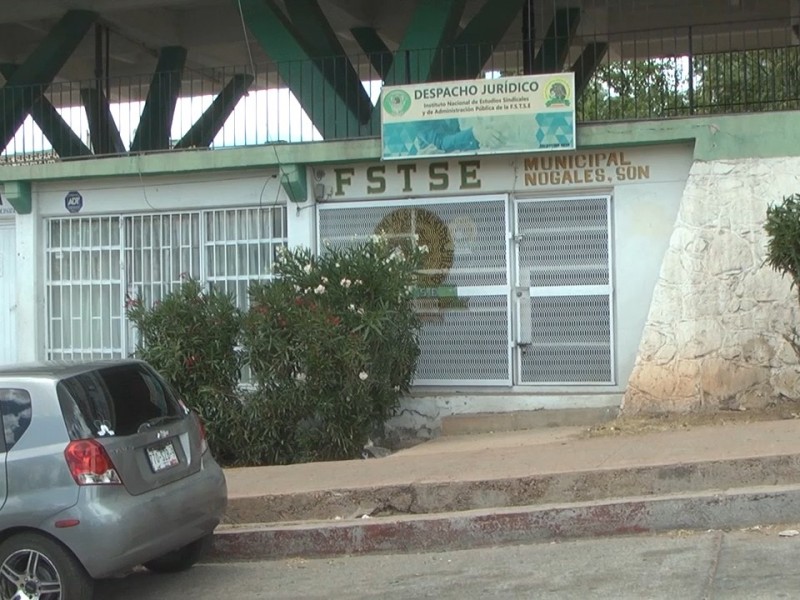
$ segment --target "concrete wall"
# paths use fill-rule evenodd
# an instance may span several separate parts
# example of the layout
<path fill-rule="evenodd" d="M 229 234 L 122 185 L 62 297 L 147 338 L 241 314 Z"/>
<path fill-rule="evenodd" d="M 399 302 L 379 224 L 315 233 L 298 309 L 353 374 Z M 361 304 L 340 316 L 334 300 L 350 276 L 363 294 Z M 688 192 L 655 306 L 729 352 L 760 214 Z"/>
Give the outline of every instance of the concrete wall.
<path fill-rule="evenodd" d="M 694 162 L 681 203 L 679 214 L 660 273 L 623 406 L 624 413 L 729 409 L 760 407 L 783 396 L 800 397 L 798 360 L 783 336 L 796 324 L 799 316 L 797 297 L 788 282 L 765 265 L 767 237 L 763 229 L 767 206 L 800 189 L 800 158 L 774 158 Z"/>
<path fill-rule="evenodd" d="M 65 206 L 66 195 L 73 190 L 79 192 L 84 205 L 76 215 L 81 216 L 92 214 L 122 214 L 163 211 L 198 210 L 231 206 L 244 206 L 285 204 L 286 198 L 278 181 L 276 168 L 235 172 L 176 173 L 171 175 L 140 177 L 125 176 L 37 182 L 33 187 L 33 204 L 40 217 L 67 216 L 71 214 Z"/>

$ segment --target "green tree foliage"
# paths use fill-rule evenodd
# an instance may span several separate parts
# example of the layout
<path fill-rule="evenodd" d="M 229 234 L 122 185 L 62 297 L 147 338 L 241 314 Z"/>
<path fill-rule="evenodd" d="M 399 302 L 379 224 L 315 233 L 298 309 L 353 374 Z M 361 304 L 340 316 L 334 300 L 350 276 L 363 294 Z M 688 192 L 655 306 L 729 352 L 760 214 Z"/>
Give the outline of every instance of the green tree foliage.
<path fill-rule="evenodd" d="M 672 59 L 656 59 L 651 59 L 614 62 L 600 65 L 578 101 L 577 112 L 583 121 L 601 121 L 637 118 L 658 118 L 676 116 L 688 113 L 688 92 L 687 77 L 683 61 Z"/>
<path fill-rule="evenodd" d="M 726 53 L 702 55 L 695 58 L 694 66 L 697 82 L 695 98 L 695 113 L 751 112 L 796 109 L 800 104 L 800 47 L 792 46 L 781 48 L 770 48 Z"/>
<path fill-rule="evenodd" d="M 210 390 L 228 395 L 238 384 L 241 362 L 235 350 L 240 330 L 241 316 L 232 297 L 219 291 L 205 291 L 198 280 L 186 279 L 179 288 L 151 307 L 144 306 L 139 300 L 129 298 L 127 315 L 140 334 L 135 356 L 150 363 L 168 379 L 181 397 L 189 404 L 195 403 L 202 392 Z"/>
<path fill-rule="evenodd" d="M 129 299 L 127 315 L 140 334 L 135 356 L 150 363 L 166 378 L 184 402 L 198 412 L 205 424 L 209 444 L 220 461 L 226 465 L 236 460 L 236 447 L 230 444 L 242 430 L 242 402 L 237 390 L 242 362 L 241 357 L 235 350 L 241 330 L 241 314 L 230 295 L 217 291 L 206 291 L 198 280 L 189 279 L 158 303 L 148 307 L 137 299 Z"/>
<path fill-rule="evenodd" d="M 592 121 L 672 117 L 705 114 L 784 110 L 800 108 L 800 46 L 695 55 L 691 61 L 688 56 L 673 58 L 652 58 L 610 62 L 599 67 L 578 100 L 577 113 L 582 121 Z"/>
<path fill-rule="evenodd" d="M 768 236 L 767 257 L 767 263 L 775 270 L 784 276 L 788 275 L 791 279 L 792 285 L 800 296 L 800 194 L 794 194 L 784 198 L 781 204 L 770 206 L 767 210 L 767 217 L 764 227 Z"/>

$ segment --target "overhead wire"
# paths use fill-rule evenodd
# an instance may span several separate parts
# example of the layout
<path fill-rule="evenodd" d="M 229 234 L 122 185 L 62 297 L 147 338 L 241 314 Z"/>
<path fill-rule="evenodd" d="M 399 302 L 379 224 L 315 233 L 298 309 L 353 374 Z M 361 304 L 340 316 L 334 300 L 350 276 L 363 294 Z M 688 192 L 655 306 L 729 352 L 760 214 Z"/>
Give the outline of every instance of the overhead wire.
<path fill-rule="evenodd" d="M 255 80 L 256 75 L 256 71 L 253 58 L 248 35 L 242 7 L 241 0 L 237 0 L 238 10 L 239 12 L 243 35 L 250 63 L 251 73 Z"/>

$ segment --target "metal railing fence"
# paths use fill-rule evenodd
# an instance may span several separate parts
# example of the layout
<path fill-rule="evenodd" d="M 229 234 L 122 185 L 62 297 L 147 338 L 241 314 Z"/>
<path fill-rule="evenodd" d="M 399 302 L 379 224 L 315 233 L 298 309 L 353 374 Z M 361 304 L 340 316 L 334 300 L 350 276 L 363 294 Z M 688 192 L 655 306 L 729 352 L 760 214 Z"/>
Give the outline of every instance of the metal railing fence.
<path fill-rule="evenodd" d="M 187 149 L 230 147 L 372 137 L 381 134 L 377 103 L 382 85 L 523 74 L 531 60 L 522 56 L 530 46 L 521 43 L 503 47 L 473 46 L 265 64 L 97 80 L 57 82 L 40 86 L 7 86 L 0 88 L 0 164 L 43 162 L 107 155 Z M 549 65 L 549 71 L 575 71 L 578 84 L 576 114 L 579 122 L 664 118 L 722 113 L 788 110 L 800 109 L 800 49 L 788 21 L 730 23 L 608 34 L 576 35 L 564 40 L 542 41 L 534 65 Z M 174 106 L 169 99 L 174 88 L 179 88 Z"/>

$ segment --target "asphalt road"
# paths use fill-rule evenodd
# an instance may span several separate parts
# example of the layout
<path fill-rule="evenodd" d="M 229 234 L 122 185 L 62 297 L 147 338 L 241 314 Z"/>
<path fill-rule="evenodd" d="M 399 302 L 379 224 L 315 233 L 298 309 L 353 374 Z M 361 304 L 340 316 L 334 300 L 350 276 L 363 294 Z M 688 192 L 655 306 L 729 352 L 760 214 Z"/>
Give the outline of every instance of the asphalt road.
<path fill-rule="evenodd" d="M 797 598 L 800 593 L 800 537 L 780 537 L 778 532 L 799 527 L 795 525 L 730 532 L 717 531 L 580 540 L 435 553 L 418 553 L 308 560 L 302 559 L 240 563 L 201 564 L 182 574 L 156 576 L 140 570 L 125 578 L 99 582 L 96 598 L 121 600 L 160 599 L 224 600 L 269 599 L 364 599 L 368 598 L 464 600 L 490 598 L 607 599 L 748 599 Z"/>

